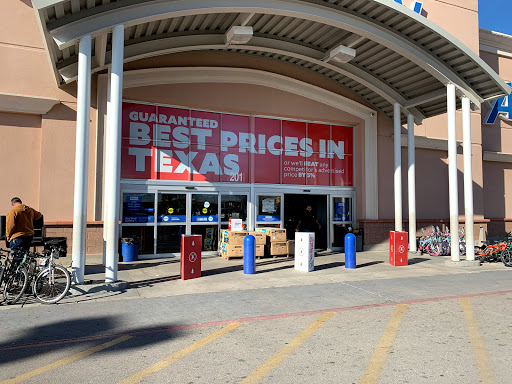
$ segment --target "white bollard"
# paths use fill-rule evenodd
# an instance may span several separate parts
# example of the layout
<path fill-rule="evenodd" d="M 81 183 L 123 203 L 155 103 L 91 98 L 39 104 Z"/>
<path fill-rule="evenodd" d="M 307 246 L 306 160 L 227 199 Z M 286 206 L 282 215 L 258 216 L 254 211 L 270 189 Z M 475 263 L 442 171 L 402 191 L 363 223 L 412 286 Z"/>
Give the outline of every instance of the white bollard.
<path fill-rule="evenodd" d="M 294 269 L 305 272 L 312 272 L 314 269 L 315 240 L 315 232 L 295 232 L 295 260 Z"/>

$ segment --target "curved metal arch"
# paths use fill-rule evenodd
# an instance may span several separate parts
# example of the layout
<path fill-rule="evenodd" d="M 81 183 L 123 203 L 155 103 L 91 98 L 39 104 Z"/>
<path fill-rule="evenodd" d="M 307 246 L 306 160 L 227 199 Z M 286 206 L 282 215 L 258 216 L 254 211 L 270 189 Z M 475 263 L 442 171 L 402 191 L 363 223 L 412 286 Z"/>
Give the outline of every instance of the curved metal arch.
<path fill-rule="evenodd" d="M 392 104 L 397 103 L 402 106 L 404 114 L 412 114 L 419 125 L 422 121 L 426 117 L 414 107 L 406 108 L 407 100 L 391 87 L 370 74 L 351 64 L 332 64 L 322 61 L 324 52 L 295 43 L 261 37 L 253 37 L 248 45 L 230 47 L 235 48 L 268 52 L 293 57 L 300 60 L 305 60 L 350 78 L 358 82 L 374 92 Z M 207 50 L 221 50 L 226 48 L 223 39 L 223 35 L 216 35 L 209 34 L 201 35 L 181 36 L 131 44 L 125 48 L 125 61 L 128 62 L 156 56 L 177 53 Z M 72 72 L 66 74 L 69 80 L 75 78 L 77 67 L 73 65 Z"/>
<path fill-rule="evenodd" d="M 335 8 L 330 8 L 320 5 L 314 5 L 283 0 L 241 0 L 178 0 L 170 2 L 146 2 L 98 15 L 93 18 L 86 18 L 49 30 L 60 49 L 70 46 L 87 34 L 94 35 L 100 31 L 112 28 L 116 25 L 123 24 L 128 26 L 166 18 L 212 13 L 265 13 L 286 16 L 296 17 L 333 26 L 361 35 L 393 50 L 417 65 L 444 84 L 452 83 L 476 105 L 481 104 L 484 100 L 461 78 L 442 62 L 429 55 L 422 49 L 412 42 L 392 30 L 376 24 L 357 15 L 347 13 Z M 390 0 L 378 0 L 379 3 L 398 12 L 405 13 L 408 8 L 400 9 Z M 423 20 L 416 20 L 424 24 Z M 428 28 L 433 29 L 429 24 Z"/>

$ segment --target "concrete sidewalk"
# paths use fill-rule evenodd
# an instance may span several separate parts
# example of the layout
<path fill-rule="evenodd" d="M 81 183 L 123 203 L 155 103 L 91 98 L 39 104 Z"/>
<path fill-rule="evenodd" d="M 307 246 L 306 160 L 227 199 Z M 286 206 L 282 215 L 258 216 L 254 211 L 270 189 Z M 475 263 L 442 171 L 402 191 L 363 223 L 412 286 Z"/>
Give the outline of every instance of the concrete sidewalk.
<path fill-rule="evenodd" d="M 86 261 L 86 273 L 85 278 L 88 283 L 71 287 L 70 294 L 61 302 L 74 302 L 116 300 L 173 296 L 270 288 L 301 286 L 371 280 L 399 279 L 415 277 L 436 276 L 512 270 L 501 263 L 485 264 L 479 267 L 449 267 L 445 263 L 450 257 L 430 257 L 429 255 L 409 254 L 409 266 L 394 267 L 389 264 L 387 252 L 373 252 L 368 251 L 357 253 L 357 269 L 345 269 L 344 264 L 344 254 L 323 252 L 315 256 L 315 271 L 310 273 L 295 271 L 293 258 L 280 257 L 276 258 L 263 258 L 256 261 L 256 275 L 243 275 L 243 259 L 227 260 L 217 256 L 210 256 L 202 258 L 202 277 L 186 281 L 180 280 L 180 258 L 144 260 L 127 263 L 119 263 L 118 283 L 110 284 L 104 283 L 105 272 L 101 255 L 88 255 Z M 62 259 L 62 265 L 69 267 L 66 262 L 71 263 L 71 258 Z"/>

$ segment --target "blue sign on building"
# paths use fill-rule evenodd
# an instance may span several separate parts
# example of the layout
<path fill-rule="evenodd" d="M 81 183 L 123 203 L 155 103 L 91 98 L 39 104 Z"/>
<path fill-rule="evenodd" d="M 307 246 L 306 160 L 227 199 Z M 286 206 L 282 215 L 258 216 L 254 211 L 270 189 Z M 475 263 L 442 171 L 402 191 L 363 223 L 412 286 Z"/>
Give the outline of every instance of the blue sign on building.
<path fill-rule="evenodd" d="M 484 125 L 493 125 L 499 116 L 507 120 L 511 120 L 512 104 L 512 95 L 510 94 L 506 97 L 500 98 L 489 102 L 490 109 L 486 116 L 484 120 Z M 508 82 L 507 81 L 507 85 L 512 86 L 512 83 Z"/>
<path fill-rule="evenodd" d="M 421 14 L 423 3 L 419 1 L 412 1 L 409 8 L 415 12 L 416 13 Z M 400 3 L 398 4 L 404 5 L 402 0 L 395 0 L 395 2 Z"/>

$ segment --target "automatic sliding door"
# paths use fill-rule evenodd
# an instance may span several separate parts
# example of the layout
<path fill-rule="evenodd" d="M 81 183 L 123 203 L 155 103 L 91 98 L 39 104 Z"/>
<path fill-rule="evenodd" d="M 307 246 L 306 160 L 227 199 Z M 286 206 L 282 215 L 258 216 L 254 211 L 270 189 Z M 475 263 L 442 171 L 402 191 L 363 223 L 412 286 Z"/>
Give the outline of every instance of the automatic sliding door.
<path fill-rule="evenodd" d="M 351 197 L 331 196 L 331 234 L 332 248 L 344 248 L 344 237 L 349 231 L 353 224 L 353 200 Z"/>
<path fill-rule="evenodd" d="M 247 228 L 247 212 L 248 194 L 226 194 L 221 192 L 221 212 L 220 210 L 221 218 L 221 229 L 228 229 L 229 219 L 241 219 L 244 225 L 244 228 Z"/>
<path fill-rule="evenodd" d="M 184 193 L 158 193 L 158 199 L 157 222 L 157 242 L 156 251 L 158 254 L 175 253 L 179 253 L 181 246 L 181 235 L 186 234 L 187 214 L 187 203 L 186 205 L 187 195 Z"/>
<path fill-rule="evenodd" d="M 211 251 L 216 251 L 218 246 L 219 218 L 219 197 L 218 193 L 191 193 L 191 235 L 201 235 L 203 240 L 202 250 L 206 252 Z"/>
<path fill-rule="evenodd" d="M 139 254 L 154 254 L 154 228 L 155 206 L 155 193 L 150 193 L 124 192 L 122 196 L 122 217 L 121 238 L 135 238 L 139 245 Z"/>

